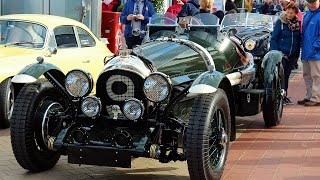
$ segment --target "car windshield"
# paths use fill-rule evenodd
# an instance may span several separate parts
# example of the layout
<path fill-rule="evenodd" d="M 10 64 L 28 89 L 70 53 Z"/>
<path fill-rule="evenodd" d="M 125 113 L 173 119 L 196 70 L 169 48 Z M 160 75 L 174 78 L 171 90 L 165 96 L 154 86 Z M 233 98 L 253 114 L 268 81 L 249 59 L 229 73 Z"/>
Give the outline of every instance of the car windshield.
<path fill-rule="evenodd" d="M 30 48 L 43 48 L 47 31 L 45 27 L 35 23 L 19 21 L 0 21 L 0 26 L 1 30 L 0 39 L 1 39 L 0 44 L 4 44 L 8 46 L 16 46 Z"/>
<path fill-rule="evenodd" d="M 232 14 L 227 14 L 223 19 L 221 24 L 221 28 L 222 30 L 224 29 L 235 28 L 239 27 L 240 29 L 243 28 L 265 28 L 271 30 L 273 29 L 273 20 L 271 16 L 262 14 L 254 13 L 236 13 Z"/>
<path fill-rule="evenodd" d="M 155 26 L 153 25 L 162 26 L 176 26 L 177 24 L 177 19 L 175 15 L 171 13 L 168 13 L 168 12 L 164 14 L 155 14 L 152 16 L 149 24 Z"/>
<path fill-rule="evenodd" d="M 218 17 L 213 14 L 209 13 L 202 13 L 198 14 L 192 17 L 190 21 L 190 26 L 205 26 L 210 27 L 208 26 L 215 27 L 219 27 L 219 21 Z"/>

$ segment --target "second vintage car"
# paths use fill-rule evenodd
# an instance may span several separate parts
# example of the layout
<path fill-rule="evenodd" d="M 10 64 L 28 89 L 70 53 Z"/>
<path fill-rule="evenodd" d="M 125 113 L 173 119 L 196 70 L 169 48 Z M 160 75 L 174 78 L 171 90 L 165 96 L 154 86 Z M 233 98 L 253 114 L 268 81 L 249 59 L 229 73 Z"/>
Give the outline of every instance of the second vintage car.
<path fill-rule="evenodd" d="M 4 128 L 9 127 L 9 121 L 11 117 L 15 97 L 18 93 L 21 87 L 12 85 L 11 78 L 15 75 L 24 67 L 33 62 L 39 56 L 44 56 L 46 62 L 49 62 L 55 65 L 65 73 L 75 68 L 82 68 L 92 73 L 94 80 L 97 79 L 99 70 L 103 67 L 104 57 L 112 55 L 104 43 L 97 38 L 85 25 L 77 21 L 62 17 L 36 14 L 31 15 L 25 14 L 0 16 L 0 26 L 1 30 L 0 35 L 0 109 L 0 127 Z"/>
<path fill-rule="evenodd" d="M 283 80 L 283 70 L 281 64 L 282 54 L 276 50 L 266 54 L 261 63 L 262 68 L 258 68 L 251 54 L 246 52 L 234 37 L 229 37 L 219 31 L 217 24 L 218 18 L 210 13 L 193 16 L 183 29 L 177 25 L 177 21 L 166 16 L 154 16 L 148 26 L 147 39 L 143 45 L 135 47 L 132 52 L 126 51 L 108 61 L 100 72 L 96 86 L 96 96 L 89 95 L 94 85 L 90 73 L 79 69 L 74 69 L 65 74 L 49 63 L 40 61 L 24 69 L 13 78 L 14 82 L 24 84 L 17 97 L 12 116 L 11 137 L 13 152 L 18 163 L 25 169 L 35 172 L 47 170 L 55 166 L 61 155 L 68 155 L 68 163 L 98 165 L 130 168 L 132 158 L 142 157 L 158 159 L 162 163 L 173 161 L 187 161 L 190 178 L 196 180 L 211 180 L 221 178 L 228 154 L 230 141 L 236 140 L 236 115 L 246 116 L 258 114 L 263 110 L 266 126 L 275 126 L 279 124 L 282 116 Z M 30 77 L 35 82 L 27 82 L 20 79 L 21 76 Z M 30 67 L 38 72 L 37 76 L 29 71 Z M 46 79 L 38 79 L 42 73 Z M 257 84 L 262 84 L 260 89 Z"/>

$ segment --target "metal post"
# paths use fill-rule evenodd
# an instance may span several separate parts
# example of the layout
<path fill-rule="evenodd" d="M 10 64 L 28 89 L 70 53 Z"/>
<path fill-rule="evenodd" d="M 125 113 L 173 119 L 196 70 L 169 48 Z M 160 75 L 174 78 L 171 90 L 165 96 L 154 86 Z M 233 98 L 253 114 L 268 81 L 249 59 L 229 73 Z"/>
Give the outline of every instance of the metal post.
<path fill-rule="evenodd" d="M 49 1 L 51 0 L 44 0 L 43 5 L 43 14 L 50 14 L 50 2 Z"/>
<path fill-rule="evenodd" d="M 97 0 L 91 0 L 91 7 L 92 13 L 91 20 L 92 24 L 91 29 L 94 34 L 98 37 L 101 37 L 101 27 L 102 11 L 102 2 Z"/>
<path fill-rule="evenodd" d="M 242 0 L 242 11 L 244 14 L 245 10 L 245 0 Z"/>
<path fill-rule="evenodd" d="M 2 0 L 0 0 L 0 15 L 2 15 Z"/>

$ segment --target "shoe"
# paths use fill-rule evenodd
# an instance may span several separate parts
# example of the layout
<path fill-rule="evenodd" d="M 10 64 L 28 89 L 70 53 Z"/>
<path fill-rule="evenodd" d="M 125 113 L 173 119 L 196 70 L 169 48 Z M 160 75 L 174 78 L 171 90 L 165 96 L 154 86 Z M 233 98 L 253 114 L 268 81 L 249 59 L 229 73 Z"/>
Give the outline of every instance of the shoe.
<path fill-rule="evenodd" d="M 316 106 L 320 106 L 320 102 L 309 101 L 307 102 L 303 105 L 310 107 Z"/>
<path fill-rule="evenodd" d="M 301 105 L 305 105 L 305 103 L 311 101 L 307 99 L 305 99 L 297 101 L 297 104 Z"/>
<path fill-rule="evenodd" d="M 286 96 L 283 100 L 283 105 L 288 105 L 293 104 L 291 100 L 287 97 Z"/>

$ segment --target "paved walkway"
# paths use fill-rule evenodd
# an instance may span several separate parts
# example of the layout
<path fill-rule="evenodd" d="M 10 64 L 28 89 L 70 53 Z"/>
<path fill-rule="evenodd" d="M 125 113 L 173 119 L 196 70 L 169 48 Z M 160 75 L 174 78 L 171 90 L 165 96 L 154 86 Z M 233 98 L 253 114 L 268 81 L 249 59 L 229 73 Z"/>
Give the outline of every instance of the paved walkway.
<path fill-rule="evenodd" d="M 287 105 L 284 109 L 283 119 L 280 125 L 273 128 L 265 129 L 264 126 L 262 115 L 253 117 L 260 120 L 253 121 L 244 131 L 240 137 L 236 142 L 232 144 L 224 175 L 224 179 L 257 179 L 261 180 L 280 179 L 289 180 L 302 179 L 306 180 L 313 179 L 320 179 L 320 173 L 319 169 L 320 165 L 320 107 L 312 107 L 308 108 L 300 105 Z M 302 72 L 300 71 L 290 80 L 289 91 L 289 95 L 294 103 L 304 96 L 305 88 L 302 78 Z"/>
<path fill-rule="evenodd" d="M 283 120 L 279 126 L 273 128 L 265 129 L 262 114 L 256 116 L 239 118 L 237 122 L 238 126 L 237 135 L 238 138 L 231 146 L 223 179 L 230 180 L 234 179 L 239 180 L 244 179 L 269 180 L 273 179 L 292 180 L 301 179 L 305 180 L 314 179 L 320 179 L 320 173 L 319 169 L 320 165 L 320 108 L 307 108 L 303 106 L 293 105 L 287 105 L 284 109 Z M 144 179 L 189 180 L 186 162 L 180 162 L 163 164 L 151 159 L 137 159 L 132 162 L 132 169 L 113 168 L 93 166 L 81 166 L 68 164 L 64 156 L 53 169 L 42 173 L 34 174 L 29 173 L 18 165 L 12 153 L 9 135 L 9 130 L 0 130 L 0 179 L 6 180 L 9 179 L 100 179 L 127 180 Z M 303 97 L 304 91 L 304 86 L 301 71 L 298 71 L 290 82 L 289 94 L 294 102 Z"/>

